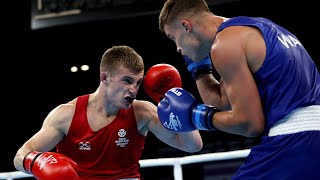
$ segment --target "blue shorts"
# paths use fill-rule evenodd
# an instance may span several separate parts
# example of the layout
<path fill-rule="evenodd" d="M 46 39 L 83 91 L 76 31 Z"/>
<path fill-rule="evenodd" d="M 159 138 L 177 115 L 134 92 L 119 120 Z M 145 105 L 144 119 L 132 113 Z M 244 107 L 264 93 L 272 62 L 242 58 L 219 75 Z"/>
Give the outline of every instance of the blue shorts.
<path fill-rule="evenodd" d="M 268 180 L 320 180 L 320 131 L 306 131 L 292 134 L 273 136 L 271 137 L 267 136 L 263 136 L 260 144 L 252 148 L 250 153 L 243 164 L 232 178 L 232 180 L 261 180 L 259 179 Z"/>

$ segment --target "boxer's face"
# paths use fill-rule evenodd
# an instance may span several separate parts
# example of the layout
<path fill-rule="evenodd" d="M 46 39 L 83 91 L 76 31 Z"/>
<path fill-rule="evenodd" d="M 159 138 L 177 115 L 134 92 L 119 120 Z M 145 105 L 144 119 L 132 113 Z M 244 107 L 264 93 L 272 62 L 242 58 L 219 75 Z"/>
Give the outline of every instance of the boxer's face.
<path fill-rule="evenodd" d="M 171 24 L 163 26 L 166 34 L 168 38 L 175 42 L 177 48 L 177 52 L 184 56 L 186 56 L 195 61 L 197 61 L 206 56 L 208 52 L 203 52 L 203 46 L 206 45 L 202 43 L 202 38 L 200 34 L 194 29 L 196 29 L 189 20 L 184 20 L 178 21 L 177 19 L 177 21 Z"/>
<path fill-rule="evenodd" d="M 187 25 L 183 26 L 183 24 L 179 22 L 175 22 L 169 25 L 165 25 L 164 28 L 166 34 L 168 38 L 175 42 L 177 48 L 177 52 L 183 55 L 190 57 L 190 53 L 192 45 L 192 41 L 189 40 L 191 40 L 190 37 L 189 29 Z"/>
<path fill-rule="evenodd" d="M 119 68 L 119 69 L 113 76 L 109 77 L 108 76 L 107 87 L 107 93 L 109 101 L 116 106 L 127 109 L 128 108 L 130 108 L 133 101 L 136 97 L 138 93 L 138 91 L 143 79 L 144 71 L 138 72 L 133 72 L 130 70 L 126 68 Z"/>

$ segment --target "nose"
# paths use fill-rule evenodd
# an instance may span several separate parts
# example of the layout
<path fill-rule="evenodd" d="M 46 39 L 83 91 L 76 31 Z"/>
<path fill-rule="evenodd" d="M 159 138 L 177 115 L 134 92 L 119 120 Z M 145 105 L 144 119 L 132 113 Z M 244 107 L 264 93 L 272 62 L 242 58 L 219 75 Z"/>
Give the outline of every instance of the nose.
<path fill-rule="evenodd" d="M 129 90 L 130 93 L 132 93 L 130 94 L 134 96 L 137 95 L 139 87 L 140 86 L 136 85 L 133 84 Z"/>

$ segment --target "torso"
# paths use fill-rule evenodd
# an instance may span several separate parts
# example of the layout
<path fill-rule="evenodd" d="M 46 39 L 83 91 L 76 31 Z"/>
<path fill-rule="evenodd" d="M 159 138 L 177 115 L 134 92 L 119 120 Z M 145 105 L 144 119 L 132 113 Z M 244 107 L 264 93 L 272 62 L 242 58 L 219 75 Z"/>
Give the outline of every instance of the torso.
<path fill-rule="evenodd" d="M 133 108 L 126 110 L 120 110 L 117 116 L 104 117 L 89 106 L 85 100 L 79 101 L 79 97 L 78 100 L 70 103 L 76 103 L 76 109 L 69 130 L 68 134 L 57 146 L 57 151 L 71 158 L 77 162 L 79 166 L 79 175 L 85 179 L 96 178 L 104 179 L 108 177 L 117 178 L 135 178 L 139 177 L 139 160 L 144 146 L 145 136 L 141 135 L 138 130 L 137 122 L 135 119 Z M 105 166 L 105 162 L 112 162 L 109 166 Z"/>
<path fill-rule="evenodd" d="M 271 126 L 293 110 L 297 108 L 315 104 L 320 104 L 320 77 L 316 67 L 311 58 L 297 38 L 292 33 L 272 22 L 266 19 L 262 18 L 236 17 L 232 18 L 225 22 L 219 27 L 217 37 L 218 39 L 219 33 L 224 34 L 222 30 L 233 29 L 237 30 L 239 34 L 244 35 L 245 46 L 246 52 L 245 52 L 247 63 L 252 73 L 259 92 L 266 120 L 266 125 L 265 132 L 267 132 Z M 297 86 L 304 86 L 304 88 L 297 88 Z"/>

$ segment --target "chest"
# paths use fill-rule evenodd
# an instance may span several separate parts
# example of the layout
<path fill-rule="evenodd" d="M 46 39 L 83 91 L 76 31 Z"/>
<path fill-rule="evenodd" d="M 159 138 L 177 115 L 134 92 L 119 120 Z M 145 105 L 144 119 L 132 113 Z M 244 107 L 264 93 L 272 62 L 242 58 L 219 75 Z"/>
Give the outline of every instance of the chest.
<path fill-rule="evenodd" d="M 87 112 L 87 116 L 88 124 L 92 131 L 98 131 L 103 128 L 109 125 L 116 119 L 116 115 L 108 116 L 108 117 L 103 114 L 91 109 L 90 108 Z"/>

